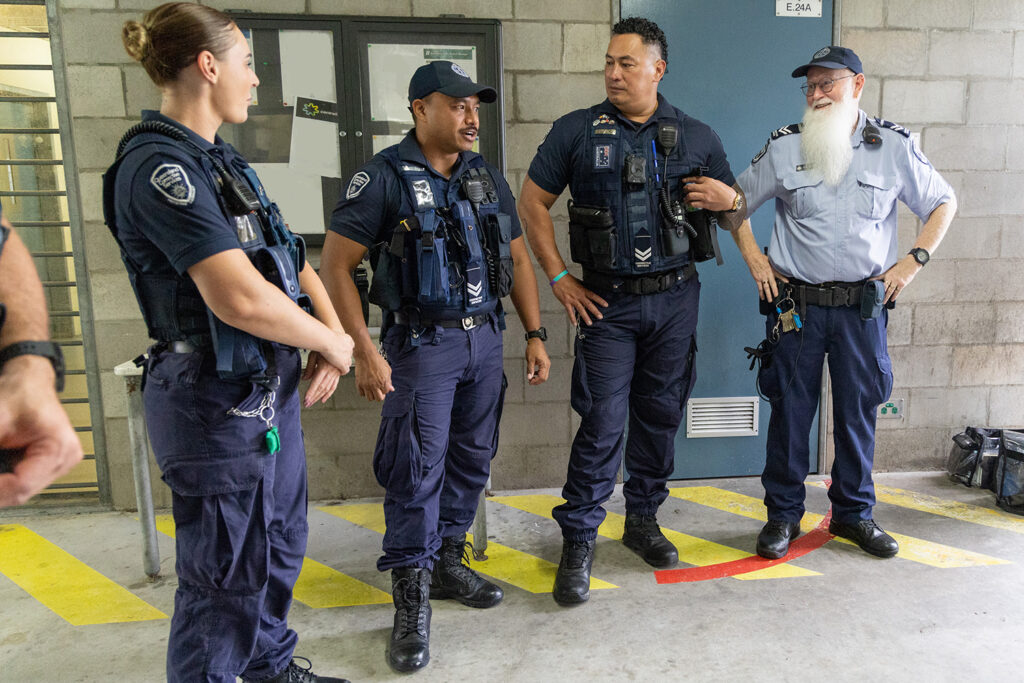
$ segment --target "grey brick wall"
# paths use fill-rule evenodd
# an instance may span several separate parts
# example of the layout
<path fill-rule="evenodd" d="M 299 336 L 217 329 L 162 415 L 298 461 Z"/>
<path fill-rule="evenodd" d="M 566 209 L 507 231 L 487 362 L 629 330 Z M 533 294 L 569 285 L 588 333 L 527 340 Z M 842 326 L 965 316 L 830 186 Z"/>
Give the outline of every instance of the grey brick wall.
<path fill-rule="evenodd" d="M 967 423 L 1006 425 L 1024 423 L 1024 280 L 1023 276 L 1024 206 L 1024 3 L 1002 0 L 846 0 L 841 16 L 843 43 L 859 51 L 869 73 L 863 107 L 920 133 L 925 150 L 958 191 L 962 209 L 945 243 L 908 292 L 890 320 L 890 340 L 896 375 L 895 395 L 907 399 L 908 418 L 880 423 L 876 460 L 879 470 L 939 468 L 950 435 Z M 102 222 L 99 183 L 120 133 L 136 119 L 141 108 L 159 107 L 159 95 L 141 68 L 125 55 L 118 36 L 122 22 L 157 4 L 157 0 L 59 0 L 59 11 L 79 177 L 68 181 L 80 193 L 83 211 L 84 275 L 91 280 L 104 419 L 112 493 L 115 507 L 133 507 L 123 388 L 110 369 L 146 348 L 146 335 L 115 246 Z M 503 20 L 508 178 L 517 192 L 533 154 L 553 118 L 603 97 L 601 56 L 619 3 L 612 0 L 385 0 L 210 0 L 211 6 L 267 12 L 425 17 L 452 14 Z M 511 313 L 504 361 L 510 384 L 493 482 L 497 488 L 556 486 L 563 480 L 570 441 L 578 420 L 568 404 L 572 332 L 542 273 L 537 271 L 554 369 L 548 385 L 530 388 L 523 377 L 521 325 Z M 311 498 L 380 495 L 369 467 L 380 410 L 356 396 L 352 377 L 346 377 L 329 404 L 305 412 Z M 907 248 L 920 224 L 912 215 L 901 217 L 900 234 Z M 565 199 L 555 204 L 556 225 L 564 225 Z M 158 504 L 167 504 L 166 486 L 154 486 Z M 567 253 L 565 230 L 558 231 L 563 253 Z"/>

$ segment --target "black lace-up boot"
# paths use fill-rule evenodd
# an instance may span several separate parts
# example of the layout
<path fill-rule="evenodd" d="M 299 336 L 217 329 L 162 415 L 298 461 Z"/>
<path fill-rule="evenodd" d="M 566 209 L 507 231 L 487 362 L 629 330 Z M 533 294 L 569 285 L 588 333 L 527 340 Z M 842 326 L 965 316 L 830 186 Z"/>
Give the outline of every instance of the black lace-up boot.
<path fill-rule="evenodd" d="M 625 546 L 637 553 L 643 560 L 652 566 L 659 568 L 673 567 L 678 561 L 678 553 L 676 548 L 663 534 L 654 515 L 644 515 L 632 514 L 627 512 L 624 533 L 622 540 Z"/>
<path fill-rule="evenodd" d="M 303 657 L 294 657 L 285 669 L 272 678 L 268 679 L 262 679 L 259 683 L 349 683 L 349 680 L 333 677 L 318 676 L 312 672 L 312 666 L 310 660 Z M 302 660 L 306 666 L 300 666 L 296 660 Z M 245 683 L 250 683 L 251 679 L 242 678 Z"/>
<path fill-rule="evenodd" d="M 396 610 L 393 629 L 387 651 L 387 661 L 392 668 L 399 672 L 411 672 L 425 667 L 429 661 L 429 636 L 431 613 L 429 598 L 431 571 L 425 568 L 399 568 L 392 571 L 392 590 L 393 600 Z"/>
<path fill-rule="evenodd" d="M 501 588 L 483 578 L 469 567 L 469 554 L 473 545 L 466 542 L 465 533 L 461 535 L 442 539 L 439 559 L 433 570 L 430 588 L 430 599 L 454 599 L 467 606 L 478 608 L 487 608 L 495 606 L 503 600 L 503 592 Z"/>
<path fill-rule="evenodd" d="M 590 577 L 596 544 L 596 540 L 584 541 L 571 541 L 567 539 L 563 541 L 563 549 L 554 584 L 553 597 L 558 604 L 568 606 L 583 603 L 589 599 Z"/>

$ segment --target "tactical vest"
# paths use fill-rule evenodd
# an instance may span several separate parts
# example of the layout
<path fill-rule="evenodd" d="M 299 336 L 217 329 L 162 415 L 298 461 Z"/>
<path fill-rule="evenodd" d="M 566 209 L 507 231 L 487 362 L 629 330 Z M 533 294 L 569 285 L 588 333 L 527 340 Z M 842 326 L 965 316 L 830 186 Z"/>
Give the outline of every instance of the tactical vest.
<path fill-rule="evenodd" d="M 658 148 L 656 168 L 653 140 L 657 132 L 656 126 L 640 135 L 632 148 L 624 139 L 621 124 L 597 105 L 587 110 L 585 148 L 571 181 L 570 242 L 572 260 L 596 271 L 619 275 L 647 275 L 683 267 L 690 259 L 689 240 L 684 232 L 675 230 L 667 224 L 659 209 L 659 190 L 667 177 L 668 200 L 682 203 L 683 191 L 680 181 L 683 177 L 700 174 L 708 170 L 687 165 L 687 148 L 682 123 L 683 115 L 677 109 L 678 143 L 668 158 Z"/>
<path fill-rule="evenodd" d="M 236 154 L 228 164 L 191 142 L 182 130 L 164 122 L 148 121 L 132 127 L 122 138 L 114 164 L 105 172 L 103 196 L 105 221 L 117 242 L 151 339 L 161 342 L 187 340 L 200 347 L 214 347 L 218 376 L 227 379 L 244 379 L 269 384 L 276 381 L 275 372 L 269 364 L 269 343 L 220 321 L 205 304 L 191 278 L 162 276 L 145 273 L 126 250 L 118 234 L 115 205 L 116 176 L 119 166 L 130 153 L 146 145 L 186 152 L 194 157 L 220 190 L 217 199 L 226 218 L 234 224 L 241 248 L 264 278 L 276 285 L 307 312 L 312 311 L 311 300 L 300 291 L 298 275 L 305 261 L 305 245 L 303 239 L 289 231 L 276 204 L 270 200 L 255 172 Z"/>
<path fill-rule="evenodd" d="M 449 201 L 449 182 L 420 165 L 399 158 L 396 149 L 389 148 L 381 153 L 398 177 L 414 213 L 400 219 L 392 234 L 390 242 L 372 251 L 373 281 L 370 291 L 370 301 L 391 312 L 403 311 L 411 318 L 426 320 L 451 320 L 495 311 L 499 299 L 511 291 L 513 267 L 511 255 L 512 217 L 501 211 L 496 185 L 481 157 L 469 161 L 470 166 L 456 181 L 459 198 Z"/>

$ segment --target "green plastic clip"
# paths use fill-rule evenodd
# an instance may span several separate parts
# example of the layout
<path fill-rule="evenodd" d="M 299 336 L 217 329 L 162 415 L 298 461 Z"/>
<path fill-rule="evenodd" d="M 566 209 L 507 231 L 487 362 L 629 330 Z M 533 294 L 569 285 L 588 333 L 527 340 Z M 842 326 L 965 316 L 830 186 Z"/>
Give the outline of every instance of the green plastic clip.
<path fill-rule="evenodd" d="M 274 454 L 280 450 L 280 438 L 277 426 L 272 426 L 266 433 L 265 437 L 267 449 L 269 454 Z"/>

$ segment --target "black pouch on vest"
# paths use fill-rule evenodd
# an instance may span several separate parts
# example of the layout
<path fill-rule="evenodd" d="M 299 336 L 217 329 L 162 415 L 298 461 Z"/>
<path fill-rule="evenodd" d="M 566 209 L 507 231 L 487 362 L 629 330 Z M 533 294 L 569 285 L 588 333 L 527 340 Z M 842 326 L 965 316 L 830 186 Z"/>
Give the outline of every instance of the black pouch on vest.
<path fill-rule="evenodd" d="M 614 269 L 617 246 L 617 233 L 610 209 L 577 205 L 570 201 L 568 207 L 570 231 L 570 246 L 572 261 L 597 269 L 609 271 Z"/>
<path fill-rule="evenodd" d="M 509 295 L 512 289 L 514 265 L 510 252 L 511 234 L 511 218 L 507 215 L 488 214 L 483 218 L 484 227 L 487 238 L 488 252 L 487 259 L 491 290 L 500 298 Z"/>
<path fill-rule="evenodd" d="M 864 283 L 861 296 L 860 307 L 860 317 L 864 320 L 870 320 L 879 317 L 884 306 L 883 302 L 885 298 L 885 288 L 882 280 L 869 280 Z"/>
<path fill-rule="evenodd" d="M 377 245 L 370 250 L 370 259 L 373 272 L 367 295 L 368 302 L 376 305 L 385 310 L 395 311 L 401 309 L 401 266 L 399 261 L 400 257 L 390 250 L 397 244 L 399 248 L 398 255 L 404 248 L 404 231 L 401 235 L 397 230 L 391 245 L 383 244 Z"/>

